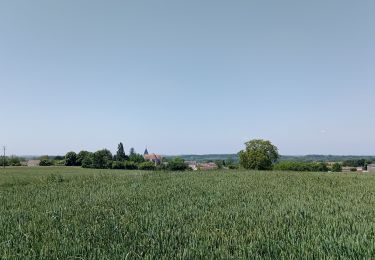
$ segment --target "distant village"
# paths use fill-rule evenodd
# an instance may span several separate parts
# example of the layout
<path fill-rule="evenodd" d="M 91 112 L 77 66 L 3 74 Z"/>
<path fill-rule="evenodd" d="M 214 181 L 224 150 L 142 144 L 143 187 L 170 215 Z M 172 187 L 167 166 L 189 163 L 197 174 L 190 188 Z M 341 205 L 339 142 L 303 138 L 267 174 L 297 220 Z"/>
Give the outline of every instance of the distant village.
<path fill-rule="evenodd" d="M 207 162 L 187 161 L 186 159 L 185 163 L 188 167 L 189 169 L 194 171 L 201 170 L 215 170 L 221 168 L 221 166 L 214 162 Z M 162 155 L 154 153 L 149 153 L 147 147 L 143 153 L 143 157 L 145 161 L 147 161 L 151 162 L 155 164 L 155 166 L 168 163 L 166 159 Z M 41 156 L 44 158 L 38 159 L 32 159 L 24 160 L 20 161 L 20 165 L 18 166 L 37 167 L 41 166 L 41 161 L 47 156 Z M 62 159 L 62 157 L 56 156 L 54 159 L 57 157 L 57 159 Z"/>
<path fill-rule="evenodd" d="M 3 166 L 23 166 L 28 167 L 51 166 L 80 166 L 84 168 L 143 170 L 173 170 L 181 171 L 185 170 L 200 171 L 223 169 L 237 169 L 242 168 L 260 170 L 291 171 L 297 171 L 342 172 L 346 173 L 353 172 L 362 173 L 371 172 L 375 172 L 375 157 L 345 156 L 326 156 L 316 155 L 296 157 L 278 155 L 277 148 L 268 141 L 262 140 L 251 140 L 247 145 L 252 143 L 257 145 L 261 144 L 270 149 L 274 149 L 276 155 L 275 160 L 268 159 L 269 168 L 265 169 L 260 168 L 247 164 L 246 160 L 250 159 L 252 164 L 257 163 L 258 158 L 251 155 L 247 157 L 245 150 L 238 153 L 238 155 L 229 154 L 226 160 L 224 155 L 206 156 L 202 155 L 198 156 L 191 155 L 182 157 L 174 156 L 165 156 L 155 153 L 149 153 L 147 147 L 141 155 L 135 152 L 134 148 L 131 148 L 128 155 L 125 154 L 123 143 L 118 143 L 118 148 L 116 154 L 112 154 L 108 149 L 99 150 L 95 152 L 81 151 L 78 154 L 72 151 L 63 156 L 43 156 L 35 158 L 23 158 L 15 156 L 6 157 L 4 154 L 2 162 Z M 243 157 L 241 163 L 241 154 Z"/>
<path fill-rule="evenodd" d="M 216 170 L 220 168 L 229 169 L 229 165 L 226 166 L 225 163 L 218 164 L 218 162 L 213 162 L 209 161 L 205 162 L 198 162 L 194 160 L 184 160 L 185 164 L 187 165 L 190 170 L 196 171 L 201 170 L 201 171 L 210 170 Z M 146 148 L 143 154 L 144 160 L 155 164 L 155 166 L 169 163 L 168 160 L 160 154 L 153 153 L 149 153 Z M 375 163 L 371 164 L 367 164 L 367 168 L 362 166 L 358 167 L 342 166 L 342 172 L 346 173 L 353 172 L 362 173 L 371 172 L 375 172 Z M 40 167 L 41 159 L 29 159 L 21 161 L 19 166 L 36 167 Z M 332 165 L 336 162 L 328 162 L 327 165 Z M 58 160 L 62 158 L 57 157 Z"/>

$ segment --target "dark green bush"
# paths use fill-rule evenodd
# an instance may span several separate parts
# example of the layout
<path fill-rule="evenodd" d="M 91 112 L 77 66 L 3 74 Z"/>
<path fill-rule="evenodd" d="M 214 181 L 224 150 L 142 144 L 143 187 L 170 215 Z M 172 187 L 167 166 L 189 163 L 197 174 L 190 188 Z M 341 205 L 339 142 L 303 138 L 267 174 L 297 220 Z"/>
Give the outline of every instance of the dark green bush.
<path fill-rule="evenodd" d="M 339 163 L 334 163 L 332 166 L 332 172 L 342 172 L 342 165 Z"/>
<path fill-rule="evenodd" d="M 136 170 L 138 167 L 136 163 L 131 161 L 126 161 L 122 164 L 124 164 L 124 169 L 131 170 Z"/>
<path fill-rule="evenodd" d="M 283 161 L 285 162 L 280 162 L 274 165 L 274 170 L 285 171 L 293 171 L 312 172 L 326 172 L 329 170 L 326 164 L 325 163 L 307 162 L 299 162 Z"/>
<path fill-rule="evenodd" d="M 148 161 L 146 162 L 141 163 L 138 165 L 138 169 L 141 170 L 155 170 L 156 168 L 155 164 L 152 162 Z"/>
<path fill-rule="evenodd" d="M 130 162 L 131 161 L 135 163 L 140 163 L 145 162 L 145 161 L 144 157 L 140 154 L 135 153 L 131 153 L 128 158 Z"/>
<path fill-rule="evenodd" d="M 77 154 L 75 152 L 71 151 L 72 152 L 68 152 L 65 156 L 65 166 L 76 166 L 77 164 Z"/>
<path fill-rule="evenodd" d="M 39 166 L 52 166 L 53 164 L 53 162 L 51 160 L 47 159 L 42 159 L 41 161 L 40 159 Z"/>
<path fill-rule="evenodd" d="M 178 157 L 173 159 L 168 162 L 167 169 L 168 169 L 172 171 L 184 171 L 188 169 L 188 166 L 182 158 L 178 158 Z"/>
<path fill-rule="evenodd" d="M 124 162 L 119 161 L 115 161 L 113 162 L 112 163 L 112 169 L 125 169 L 125 167 Z"/>
<path fill-rule="evenodd" d="M 60 166 L 65 166 L 65 160 L 53 160 L 53 165 Z"/>
<path fill-rule="evenodd" d="M 8 165 L 13 166 L 21 166 L 21 161 L 19 157 L 13 156 L 9 158 L 8 159 Z"/>
<path fill-rule="evenodd" d="M 113 167 L 112 166 L 112 161 L 113 157 L 110 151 L 106 149 L 104 149 L 98 151 L 93 154 L 92 161 L 93 168 L 101 169 L 105 169 Z"/>
<path fill-rule="evenodd" d="M 80 151 L 77 156 L 77 161 L 76 161 L 78 166 L 82 166 L 83 162 L 84 159 L 88 156 L 92 155 L 92 153 L 87 151 L 83 151 L 85 150 L 81 151 Z"/>
<path fill-rule="evenodd" d="M 346 167 L 365 167 L 366 165 L 371 163 L 371 161 L 370 160 L 362 159 L 358 159 L 356 160 L 347 160 L 343 162 L 343 166 Z"/>
<path fill-rule="evenodd" d="M 231 169 L 239 169 L 239 165 L 234 164 L 230 164 L 229 166 L 228 164 L 228 168 Z"/>
<path fill-rule="evenodd" d="M 93 168 L 93 155 L 91 152 L 89 155 L 88 153 L 82 161 L 82 167 L 85 168 Z"/>

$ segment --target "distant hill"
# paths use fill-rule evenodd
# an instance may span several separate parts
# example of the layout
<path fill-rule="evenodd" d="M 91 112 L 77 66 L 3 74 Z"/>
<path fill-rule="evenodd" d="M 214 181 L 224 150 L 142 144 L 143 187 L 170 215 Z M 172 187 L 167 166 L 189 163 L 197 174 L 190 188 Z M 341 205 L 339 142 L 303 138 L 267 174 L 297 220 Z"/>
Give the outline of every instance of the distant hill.
<path fill-rule="evenodd" d="M 349 155 L 345 156 L 337 155 L 312 155 L 298 156 L 294 156 L 282 155 L 280 159 L 282 161 L 289 161 L 310 162 L 342 162 L 348 160 L 353 160 L 364 159 L 368 160 L 375 161 L 375 156 L 355 156 Z"/>
<path fill-rule="evenodd" d="M 238 157 L 237 154 L 207 154 L 205 155 L 188 155 L 170 156 L 166 156 L 164 157 L 171 158 L 178 157 L 182 158 L 187 161 L 195 161 L 200 162 L 211 161 L 222 160 L 226 160 L 230 159 L 234 161 L 238 161 Z"/>
<path fill-rule="evenodd" d="M 309 162 L 342 162 L 348 160 L 364 159 L 368 160 L 375 161 L 375 156 L 355 156 L 325 155 L 307 155 L 301 156 L 281 155 L 280 161 L 286 161 Z M 180 157 L 188 161 L 193 161 L 202 162 L 207 161 L 226 160 L 230 159 L 238 163 L 238 154 L 207 154 L 205 155 L 190 155 L 170 156 L 166 156 L 167 158 Z"/>

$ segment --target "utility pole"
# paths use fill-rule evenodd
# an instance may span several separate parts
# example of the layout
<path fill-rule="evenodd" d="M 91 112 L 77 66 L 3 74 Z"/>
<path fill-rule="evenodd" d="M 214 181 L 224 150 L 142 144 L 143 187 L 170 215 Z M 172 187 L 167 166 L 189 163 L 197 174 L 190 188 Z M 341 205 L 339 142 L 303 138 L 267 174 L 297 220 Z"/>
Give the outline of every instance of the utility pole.
<path fill-rule="evenodd" d="M 3 167 L 5 170 L 5 162 L 6 148 L 7 147 L 3 146 Z"/>

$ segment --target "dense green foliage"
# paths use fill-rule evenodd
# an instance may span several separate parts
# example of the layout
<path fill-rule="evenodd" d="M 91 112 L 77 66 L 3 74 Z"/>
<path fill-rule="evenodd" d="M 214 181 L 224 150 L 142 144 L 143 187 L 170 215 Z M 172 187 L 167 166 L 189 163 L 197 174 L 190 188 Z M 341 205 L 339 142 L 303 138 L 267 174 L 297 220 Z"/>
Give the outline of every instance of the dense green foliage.
<path fill-rule="evenodd" d="M 278 151 L 277 147 L 273 145 L 270 141 L 266 140 L 256 139 L 245 143 L 246 149 L 239 152 L 240 165 L 246 169 L 263 170 L 272 170 L 272 165 L 276 162 L 279 157 Z"/>
<path fill-rule="evenodd" d="M 77 154 L 75 152 L 71 151 L 72 152 L 68 152 L 65 156 L 65 166 L 76 166 L 78 165 L 77 158 Z"/>
<path fill-rule="evenodd" d="M 264 172 L 248 171 L 220 171 L 176 173 L 168 172 L 147 172 L 86 169 L 74 167 L 53 168 L 13 168 L 0 171 L 0 258 L 5 259 L 216 259 L 307 259 L 371 259 L 375 254 L 374 233 L 375 225 L 375 175 L 369 174 Z"/>
<path fill-rule="evenodd" d="M 131 153 L 129 156 L 129 161 L 131 161 L 135 163 L 141 163 L 145 161 L 143 156 L 140 154 L 133 152 L 135 153 Z"/>
<path fill-rule="evenodd" d="M 346 167 L 366 167 L 367 165 L 372 163 L 372 160 L 360 159 L 356 159 L 358 160 L 347 160 L 343 162 L 343 166 Z"/>
<path fill-rule="evenodd" d="M 51 166 L 53 165 L 53 161 L 49 159 L 45 158 L 43 159 L 41 159 L 39 163 L 39 166 Z"/>
<path fill-rule="evenodd" d="M 84 168 L 93 168 L 93 153 L 90 152 L 86 154 L 85 155 L 83 158 L 81 166 Z"/>
<path fill-rule="evenodd" d="M 103 149 L 98 151 L 97 150 L 94 154 L 93 152 L 92 161 L 92 167 L 90 168 L 105 169 L 111 168 L 111 167 L 113 159 L 112 153 L 110 151 L 106 149 Z"/>
<path fill-rule="evenodd" d="M 334 172 L 342 172 L 342 165 L 339 163 L 335 163 L 332 165 L 332 169 L 330 169 Z"/>
<path fill-rule="evenodd" d="M 112 165 L 111 168 L 114 169 L 125 169 L 124 162 L 122 161 L 115 161 L 111 163 L 113 164 Z"/>
<path fill-rule="evenodd" d="M 138 169 L 138 165 L 135 163 L 131 161 L 114 161 L 112 164 L 112 169 L 121 169 L 134 170 Z M 153 167 L 152 169 L 154 169 Z"/>
<path fill-rule="evenodd" d="M 169 161 L 168 162 L 167 169 L 168 169 L 172 171 L 184 171 L 188 169 L 188 166 L 183 159 L 179 158 L 175 158 Z"/>
<path fill-rule="evenodd" d="M 83 162 L 83 160 L 87 157 L 91 155 L 91 153 L 87 151 L 83 150 L 84 151 L 80 151 L 77 155 L 77 164 L 78 166 L 82 166 Z"/>
<path fill-rule="evenodd" d="M 155 163 L 148 161 L 141 163 L 138 165 L 138 169 L 143 170 L 156 170 L 156 168 Z"/>
<path fill-rule="evenodd" d="M 74 152 L 69 152 L 65 157 L 65 166 L 81 166 L 84 168 L 109 169 L 123 169 L 134 170 L 139 168 L 145 170 L 155 170 L 156 168 L 154 164 L 150 165 L 150 163 L 145 163 L 145 159 L 142 155 L 135 152 L 134 148 L 131 147 L 129 157 L 125 153 L 123 143 L 119 143 L 116 155 L 112 156 L 112 153 L 108 149 L 104 149 L 97 151 L 93 153 L 86 151 L 80 151 L 77 156 Z"/>
<path fill-rule="evenodd" d="M 123 162 L 124 167 L 123 169 L 131 170 L 135 170 L 138 169 L 138 164 L 136 162 L 130 161 L 127 161 Z"/>
<path fill-rule="evenodd" d="M 4 166 L 2 165 L 9 166 L 21 166 L 21 161 L 22 161 L 25 159 L 17 156 L 9 156 L 11 157 L 4 156 L 6 157 L 2 156 L 0 158 L 0 166 Z"/>
<path fill-rule="evenodd" d="M 329 170 L 328 166 L 324 163 L 306 162 L 301 162 L 283 161 L 285 162 L 280 162 L 274 165 L 274 170 L 289 171 L 295 171 L 304 172 L 308 171 L 313 172 L 325 172 L 329 171 Z"/>

